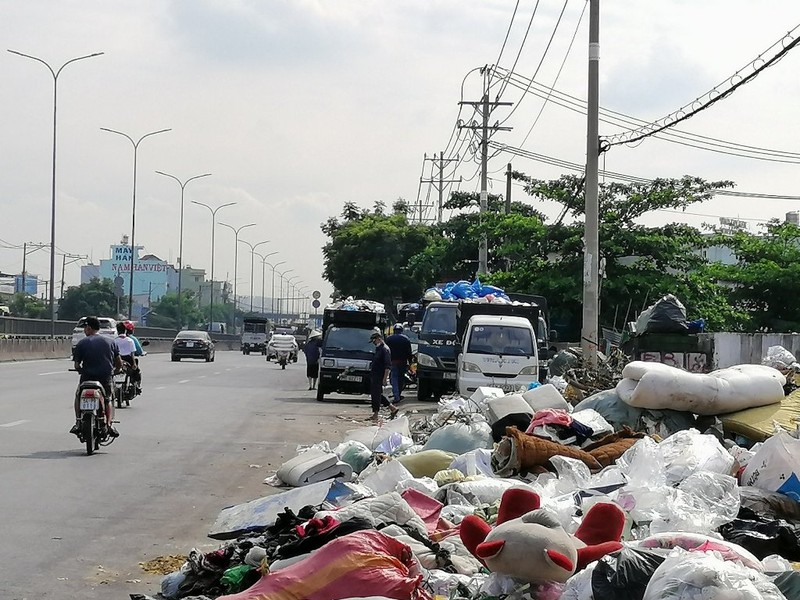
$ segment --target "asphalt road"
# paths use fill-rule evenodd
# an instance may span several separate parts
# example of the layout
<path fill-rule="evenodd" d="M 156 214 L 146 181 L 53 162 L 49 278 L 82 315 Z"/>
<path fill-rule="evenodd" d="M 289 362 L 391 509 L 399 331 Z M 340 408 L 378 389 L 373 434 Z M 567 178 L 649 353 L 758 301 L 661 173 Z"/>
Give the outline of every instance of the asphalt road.
<path fill-rule="evenodd" d="M 336 444 L 370 412 L 366 397 L 339 397 L 339 401 L 319 403 L 307 388 L 303 359 L 284 370 L 256 355 L 244 356 L 236 352 L 218 352 L 214 363 L 190 360 L 172 363 L 166 354 L 151 354 L 142 360 L 145 393 L 133 400 L 131 408 L 117 409 L 119 439 L 90 457 L 69 429 L 74 421 L 72 400 L 78 377 L 67 360 L 0 363 L 0 581 L 0 597 L 4 600 L 79 598 L 83 600 L 127 599 L 130 593 L 155 593 L 161 576 L 144 573 L 139 564 L 160 556 L 185 555 L 193 546 L 207 551 L 221 544 L 205 535 L 221 509 L 275 492 L 262 481 L 295 454 L 296 445 L 326 440 Z M 421 406 L 408 403 L 406 410 Z"/>

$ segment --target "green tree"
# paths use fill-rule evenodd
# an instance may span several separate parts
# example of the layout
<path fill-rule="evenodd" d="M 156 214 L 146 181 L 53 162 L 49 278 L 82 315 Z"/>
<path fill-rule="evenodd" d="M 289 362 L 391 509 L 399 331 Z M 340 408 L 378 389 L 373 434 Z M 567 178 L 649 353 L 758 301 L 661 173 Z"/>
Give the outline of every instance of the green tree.
<path fill-rule="evenodd" d="M 409 223 L 402 204 L 395 203 L 392 214 L 385 214 L 385 206 L 377 202 L 373 211 L 362 209 L 351 203 L 346 203 L 340 219 L 332 218 L 321 226 L 322 230 L 330 239 L 323 248 L 324 262 L 324 275 L 333 285 L 338 295 L 372 299 L 383 302 L 389 306 L 396 300 L 419 297 L 421 287 L 409 267 L 410 258 L 423 251 L 430 242 L 430 227 Z"/>
<path fill-rule="evenodd" d="M 68 288 L 59 304 L 58 311 L 59 319 L 76 320 L 82 317 L 91 315 L 100 316 L 117 316 L 118 299 L 114 294 L 113 282 L 109 279 L 100 280 L 94 277 L 90 282 Z M 119 306 L 127 306 L 127 300 L 123 296 L 119 301 Z"/>
<path fill-rule="evenodd" d="M 18 293 L 14 295 L 9 307 L 12 315 L 22 317 L 40 319 L 49 318 L 49 308 L 48 303 L 27 294 Z"/>
<path fill-rule="evenodd" d="M 178 328 L 178 296 L 177 292 L 168 292 L 152 304 L 151 311 L 148 317 L 148 325 L 156 327 Z M 180 304 L 181 310 L 181 318 L 184 325 L 188 325 L 191 328 L 196 327 L 203 319 L 201 312 L 197 307 L 197 303 L 196 296 L 192 290 L 182 291 Z"/>

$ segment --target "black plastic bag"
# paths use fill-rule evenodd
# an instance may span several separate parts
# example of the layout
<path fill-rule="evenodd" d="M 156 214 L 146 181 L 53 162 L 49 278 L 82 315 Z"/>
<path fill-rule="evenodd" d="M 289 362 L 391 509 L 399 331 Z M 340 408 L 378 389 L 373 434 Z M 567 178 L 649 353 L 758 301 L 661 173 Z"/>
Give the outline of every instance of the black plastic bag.
<path fill-rule="evenodd" d="M 653 333 L 688 333 L 686 310 L 682 303 L 672 294 L 667 294 L 641 313 L 636 323 L 636 334 Z"/>
<path fill-rule="evenodd" d="M 600 560 L 593 570 L 591 578 L 593 597 L 597 599 L 632 600 L 642 600 L 647 586 L 655 570 L 666 558 L 649 551 L 630 548 L 623 548 L 622 550 L 607 555 Z"/>
<path fill-rule="evenodd" d="M 800 561 L 800 524 L 786 521 L 782 519 L 769 521 L 762 519 L 754 520 L 737 518 L 731 522 L 721 526 L 718 531 L 726 540 L 740 545 L 760 559 L 773 554 L 777 554 L 791 561 Z"/>
<path fill-rule="evenodd" d="M 769 520 L 784 519 L 788 521 L 800 521 L 800 503 L 785 494 L 763 490 L 759 488 L 748 486 L 739 487 L 741 506 L 738 517 L 744 519 Z"/>

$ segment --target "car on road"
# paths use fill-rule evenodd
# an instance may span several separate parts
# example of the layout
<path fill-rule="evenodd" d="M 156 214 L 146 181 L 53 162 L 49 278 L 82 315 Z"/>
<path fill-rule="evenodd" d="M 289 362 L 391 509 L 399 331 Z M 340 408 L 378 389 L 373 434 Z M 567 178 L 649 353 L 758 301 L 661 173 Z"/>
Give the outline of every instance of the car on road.
<path fill-rule="evenodd" d="M 108 317 L 98 317 L 101 328 L 99 333 L 103 335 L 108 335 L 112 337 L 117 337 L 116 324 L 116 320 Z M 73 350 L 79 341 L 85 337 L 84 328 L 87 317 L 81 317 L 73 330 L 71 344 Z"/>
<path fill-rule="evenodd" d="M 214 343 L 208 332 L 195 330 L 184 330 L 179 332 L 173 341 L 171 351 L 171 360 L 175 362 L 179 361 L 183 358 L 190 358 L 205 359 L 206 362 L 213 362 L 215 358 L 215 350 Z"/>

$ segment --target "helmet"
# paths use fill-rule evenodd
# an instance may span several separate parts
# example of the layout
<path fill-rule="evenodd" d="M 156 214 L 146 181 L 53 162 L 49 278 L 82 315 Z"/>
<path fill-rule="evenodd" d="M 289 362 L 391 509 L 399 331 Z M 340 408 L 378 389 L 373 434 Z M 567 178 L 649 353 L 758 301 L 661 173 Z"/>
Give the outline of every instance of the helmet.
<path fill-rule="evenodd" d="M 125 328 L 125 330 L 129 332 L 133 332 L 134 330 L 134 325 L 132 321 L 126 320 L 123 324 Z"/>
<path fill-rule="evenodd" d="M 399 323 L 398 323 L 394 325 L 394 331 L 397 332 L 402 332 L 404 328 L 403 329 L 403 325 Z"/>

